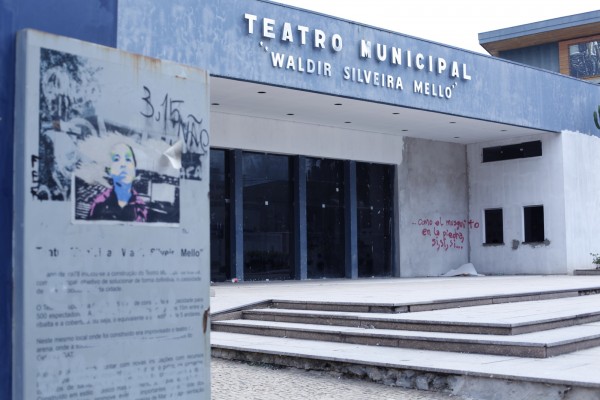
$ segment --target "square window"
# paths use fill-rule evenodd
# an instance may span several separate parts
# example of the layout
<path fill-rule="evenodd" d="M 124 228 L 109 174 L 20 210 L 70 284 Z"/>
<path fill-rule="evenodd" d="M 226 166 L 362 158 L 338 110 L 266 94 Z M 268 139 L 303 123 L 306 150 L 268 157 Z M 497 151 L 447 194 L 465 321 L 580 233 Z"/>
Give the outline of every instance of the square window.
<path fill-rule="evenodd" d="M 545 240 L 544 227 L 544 213 L 543 206 L 528 206 L 524 207 L 524 242 L 527 243 L 543 242 Z"/>
<path fill-rule="evenodd" d="M 485 244 L 503 244 L 503 213 L 502 209 L 488 209 L 484 211 L 485 237 Z"/>
<path fill-rule="evenodd" d="M 597 37 L 595 40 L 586 40 L 575 43 L 568 46 L 569 62 L 569 75 L 579 78 L 588 78 L 600 76 L 600 65 L 598 62 L 598 55 L 600 51 L 600 41 Z"/>

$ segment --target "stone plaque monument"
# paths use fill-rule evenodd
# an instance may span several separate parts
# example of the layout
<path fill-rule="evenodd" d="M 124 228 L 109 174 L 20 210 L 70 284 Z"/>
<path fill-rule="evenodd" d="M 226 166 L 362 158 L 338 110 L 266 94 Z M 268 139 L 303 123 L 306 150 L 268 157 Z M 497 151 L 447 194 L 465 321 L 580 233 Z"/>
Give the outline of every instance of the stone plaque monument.
<path fill-rule="evenodd" d="M 209 102 L 208 75 L 205 71 L 27 29 L 18 33 L 15 127 L 14 200 L 14 279 L 13 396 L 20 399 L 210 399 L 209 286 Z"/>

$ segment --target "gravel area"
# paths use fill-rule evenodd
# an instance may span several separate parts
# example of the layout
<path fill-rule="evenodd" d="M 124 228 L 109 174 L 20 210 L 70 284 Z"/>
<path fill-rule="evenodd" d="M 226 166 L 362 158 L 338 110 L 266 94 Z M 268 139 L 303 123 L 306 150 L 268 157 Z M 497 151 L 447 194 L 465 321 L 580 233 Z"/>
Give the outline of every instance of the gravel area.
<path fill-rule="evenodd" d="M 303 399 L 318 400 L 393 400 L 399 399 L 406 400 L 467 400 L 467 398 L 440 393 L 405 389 L 397 387 L 392 387 L 367 381 L 350 379 L 332 373 L 316 371 L 307 371 L 294 368 L 283 368 L 270 365 L 263 365 L 250 364 L 216 358 L 212 358 L 211 367 L 211 373 L 212 377 L 211 386 L 213 400 L 274 400 L 278 399 L 289 400 Z"/>

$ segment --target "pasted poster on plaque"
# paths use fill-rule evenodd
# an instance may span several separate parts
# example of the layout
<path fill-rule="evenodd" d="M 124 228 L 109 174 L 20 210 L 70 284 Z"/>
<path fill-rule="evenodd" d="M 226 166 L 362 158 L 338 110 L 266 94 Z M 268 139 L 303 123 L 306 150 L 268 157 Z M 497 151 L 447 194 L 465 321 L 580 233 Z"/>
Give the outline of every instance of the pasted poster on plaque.
<path fill-rule="evenodd" d="M 14 394 L 17 398 L 56 399 L 210 399 L 209 362 L 209 218 L 208 205 L 209 107 L 208 75 L 205 71 L 26 29 L 18 34 L 15 142 L 15 188 L 14 259 L 15 279 Z"/>

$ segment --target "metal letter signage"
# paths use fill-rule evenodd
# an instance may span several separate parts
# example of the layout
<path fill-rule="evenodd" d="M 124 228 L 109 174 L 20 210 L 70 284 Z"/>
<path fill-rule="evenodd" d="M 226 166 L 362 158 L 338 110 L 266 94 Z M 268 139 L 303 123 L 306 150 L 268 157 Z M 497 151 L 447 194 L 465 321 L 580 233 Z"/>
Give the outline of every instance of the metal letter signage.
<path fill-rule="evenodd" d="M 210 347 L 207 323 L 202 324 L 209 312 L 209 204 L 208 200 L 209 152 L 209 107 L 208 74 L 204 71 L 27 29 L 18 33 L 15 130 L 14 239 L 13 265 L 15 285 L 13 355 L 13 396 L 22 399 L 210 399 Z"/>

